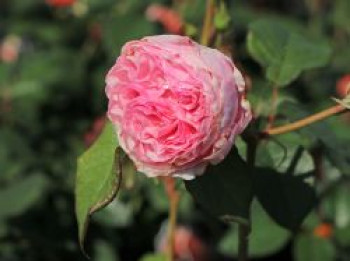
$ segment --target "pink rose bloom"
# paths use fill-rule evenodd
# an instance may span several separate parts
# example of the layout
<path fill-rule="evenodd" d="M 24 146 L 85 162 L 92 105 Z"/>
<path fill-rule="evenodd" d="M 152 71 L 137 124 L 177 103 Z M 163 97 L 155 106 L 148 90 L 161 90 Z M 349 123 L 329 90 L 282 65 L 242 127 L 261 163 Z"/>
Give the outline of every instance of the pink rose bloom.
<path fill-rule="evenodd" d="M 252 118 L 249 104 L 244 98 L 245 85 L 241 74 L 228 57 L 216 50 L 198 44 L 187 37 L 171 35 L 159 35 L 144 38 L 140 40 L 128 42 L 124 46 L 115 64 L 108 73 L 106 79 L 106 92 L 109 100 L 108 115 L 110 119 L 116 127 L 120 145 L 134 162 L 138 170 L 150 177 L 161 176 L 170 176 L 191 179 L 203 173 L 208 164 L 216 164 L 223 160 L 230 150 L 234 142 L 236 136 L 242 132 Z"/>

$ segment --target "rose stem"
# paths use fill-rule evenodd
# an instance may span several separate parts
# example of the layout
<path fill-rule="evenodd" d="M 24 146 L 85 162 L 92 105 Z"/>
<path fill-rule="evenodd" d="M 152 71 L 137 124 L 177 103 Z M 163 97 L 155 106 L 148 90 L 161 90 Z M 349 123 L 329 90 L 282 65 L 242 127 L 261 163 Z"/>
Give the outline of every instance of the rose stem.
<path fill-rule="evenodd" d="M 249 243 L 249 237 L 251 226 L 251 221 L 249 218 L 249 225 L 240 223 L 239 222 L 238 227 L 239 232 L 238 237 L 239 241 L 238 242 L 238 261 L 247 261 L 248 259 Z M 252 137 L 250 137 L 250 138 L 246 140 L 247 144 L 247 153 L 246 151 L 247 161 L 248 165 L 252 168 L 254 167 L 255 163 L 256 152 L 258 144 L 258 140 Z"/>
<path fill-rule="evenodd" d="M 312 115 L 303 119 L 297 121 L 293 123 L 288 124 L 278 127 L 273 128 L 265 131 L 264 133 L 268 135 L 277 135 L 282 134 L 296 130 L 304 127 L 313 123 L 324 119 L 335 114 L 342 112 L 346 110 L 346 108 L 339 104 L 331 107 L 318 113 Z"/>
<path fill-rule="evenodd" d="M 207 0 L 205 17 L 204 18 L 202 32 L 201 37 L 201 41 L 200 41 L 202 45 L 208 46 L 211 35 L 212 25 L 213 18 L 215 10 L 215 0 Z"/>
<path fill-rule="evenodd" d="M 278 93 L 278 87 L 274 86 L 272 90 L 272 95 L 271 102 L 272 106 L 271 107 L 271 112 L 268 118 L 268 123 L 266 129 L 267 130 L 271 129 L 273 126 L 275 118 L 276 111 L 277 107 Z"/>
<path fill-rule="evenodd" d="M 176 223 L 177 215 L 177 211 L 179 199 L 179 193 L 176 191 L 175 186 L 175 179 L 170 177 L 164 177 L 163 179 L 165 187 L 165 189 L 169 199 L 169 216 L 168 231 L 168 235 L 167 256 L 167 260 L 170 261 L 174 261 L 174 244 Z"/>
<path fill-rule="evenodd" d="M 239 236 L 238 255 L 238 261 L 247 261 L 248 259 L 248 252 L 249 234 L 249 229 L 247 225 L 245 224 L 239 224 Z"/>

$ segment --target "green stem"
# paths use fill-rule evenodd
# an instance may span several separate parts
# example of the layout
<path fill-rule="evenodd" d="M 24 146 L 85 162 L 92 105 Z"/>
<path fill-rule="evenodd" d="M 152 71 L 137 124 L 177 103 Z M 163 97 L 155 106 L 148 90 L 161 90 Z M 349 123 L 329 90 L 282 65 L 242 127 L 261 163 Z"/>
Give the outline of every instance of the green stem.
<path fill-rule="evenodd" d="M 177 214 L 179 199 L 179 193 L 176 191 L 175 186 L 175 181 L 173 178 L 167 177 L 165 178 L 164 179 L 165 189 L 167 193 L 169 200 L 169 215 L 168 232 L 168 236 L 167 257 L 167 261 L 174 261 L 175 255 L 174 250 L 175 234 L 177 219 Z"/>
<path fill-rule="evenodd" d="M 247 261 L 248 259 L 248 252 L 249 234 L 249 227 L 243 224 L 239 224 L 239 237 L 238 254 L 238 261 Z"/>
<path fill-rule="evenodd" d="M 269 129 L 273 127 L 274 122 L 277 108 L 278 94 L 278 87 L 276 86 L 274 86 L 272 90 L 271 106 L 271 110 L 270 114 L 268 118 L 268 124 L 266 129 L 268 130 Z"/>
<path fill-rule="evenodd" d="M 200 41 L 202 45 L 208 46 L 209 44 L 211 34 L 213 18 L 215 10 L 215 0 L 207 0 L 206 11 L 204 19 L 202 32 L 201 37 L 201 41 Z"/>

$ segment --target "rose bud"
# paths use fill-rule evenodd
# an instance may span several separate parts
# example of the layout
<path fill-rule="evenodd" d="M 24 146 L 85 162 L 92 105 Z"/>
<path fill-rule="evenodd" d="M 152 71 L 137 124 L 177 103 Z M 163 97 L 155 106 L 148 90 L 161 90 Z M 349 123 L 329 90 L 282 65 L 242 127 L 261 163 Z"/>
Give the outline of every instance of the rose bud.
<path fill-rule="evenodd" d="M 175 228 L 174 234 L 174 252 L 175 260 L 205 261 L 210 260 L 209 248 L 206 243 L 187 226 L 180 225 Z M 166 253 L 168 245 L 167 227 L 163 226 L 168 224 L 165 222 L 162 227 L 155 240 L 155 246 L 157 251 L 162 253 Z"/>
<path fill-rule="evenodd" d="M 150 21 L 159 22 L 164 28 L 167 32 L 174 34 L 182 34 L 182 30 L 183 24 L 182 20 L 179 14 L 173 10 L 167 7 L 157 4 L 152 4 L 147 8 L 146 12 L 146 16 Z"/>
<path fill-rule="evenodd" d="M 326 239 L 331 237 L 333 233 L 333 228 L 331 224 L 326 223 L 322 223 L 314 229 L 313 234 L 317 237 Z"/>
<path fill-rule="evenodd" d="M 339 96 L 339 97 L 343 98 L 349 94 L 350 94 L 350 74 L 348 74 L 344 76 L 337 81 L 336 88 L 337 93 Z"/>
<path fill-rule="evenodd" d="M 106 76 L 106 92 L 109 100 L 108 111 L 108 117 L 116 127 L 120 145 L 133 161 L 139 171 L 144 173 L 149 177 L 162 176 L 180 177 L 184 179 L 192 179 L 204 172 L 208 164 L 216 164 L 222 161 L 229 152 L 234 142 L 236 136 L 242 132 L 250 121 L 252 116 L 249 103 L 245 99 L 245 84 L 242 76 L 231 60 L 219 51 L 198 44 L 187 37 L 171 35 L 161 35 L 148 37 L 126 43 L 122 49 L 121 54 Z"/>

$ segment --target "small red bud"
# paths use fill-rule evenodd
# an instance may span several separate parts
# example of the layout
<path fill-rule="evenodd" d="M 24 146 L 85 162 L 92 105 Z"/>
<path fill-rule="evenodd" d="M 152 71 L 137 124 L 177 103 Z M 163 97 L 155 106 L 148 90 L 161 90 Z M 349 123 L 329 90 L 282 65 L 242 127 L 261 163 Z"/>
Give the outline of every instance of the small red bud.
<path fill-rule="evenodd" d="M 329 238 L 333 233 L 333 226 L 332 228 L 331 224 L 326 223 L 322 223 L 314 229 L 313 234 L 317 237 L 325 239 Z"/>
<path fill-rule="evenodd" d="M 338 94 L 340 98 L 344 98 L 346 95 L 350 93 L 350 74 L 347 74 L 345 75 L 337 81 L 336 88 L 337 94 Z"/>
<path fill-rule="evenodd" d="M 179 14 L 173 10 L 164 6 L 157 4 L 152 4 L 147 8 L 146 13 L 146 17 L 151 21 L 153 21 L 161 23 L 165 30 L 170 33 L 177 34 L 182 34 L 183 24 L 182 20 Z"/>

